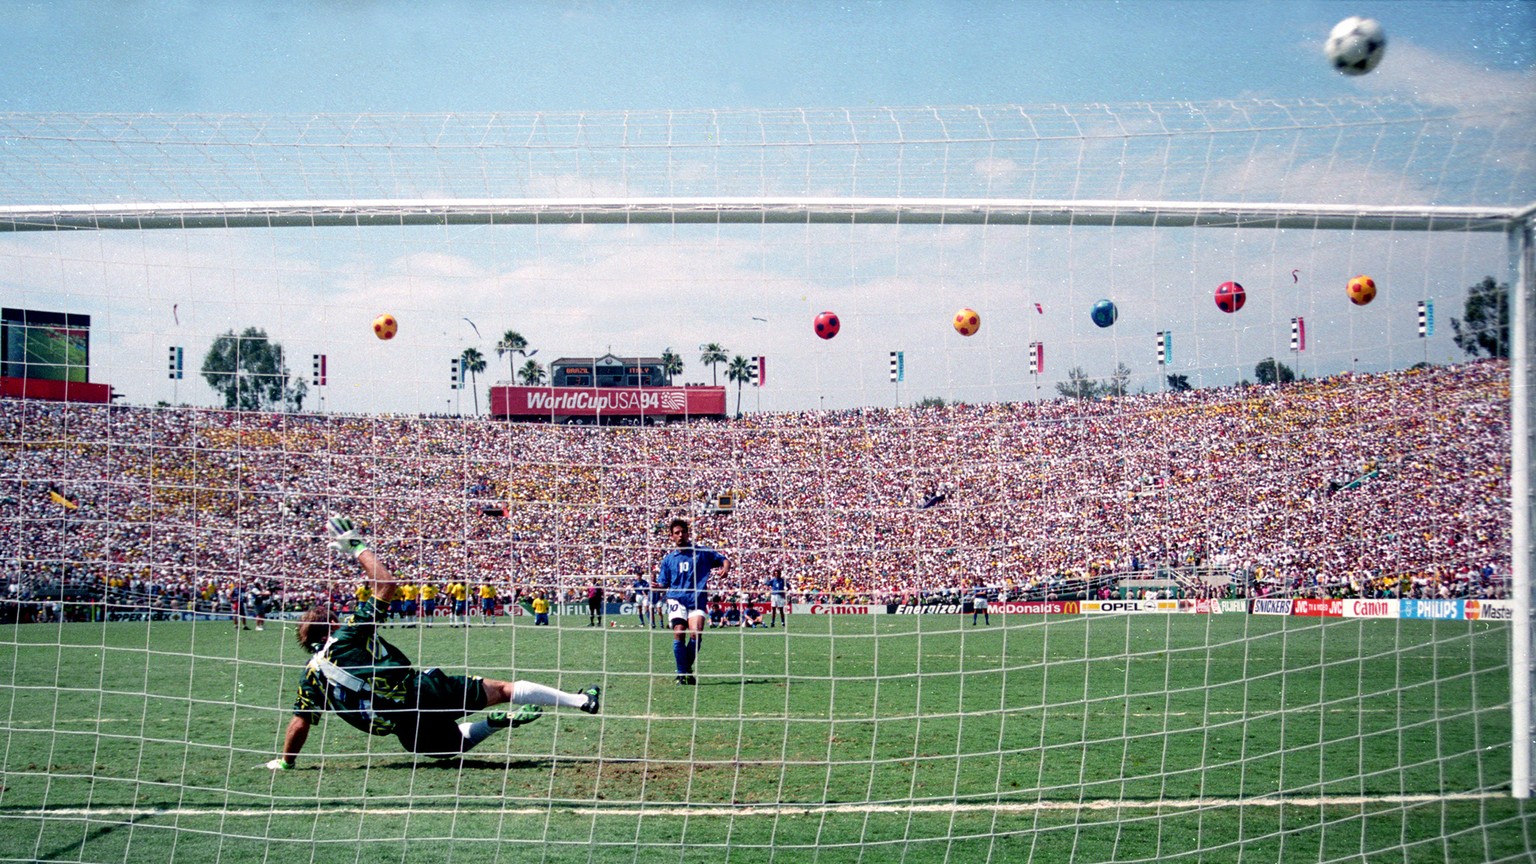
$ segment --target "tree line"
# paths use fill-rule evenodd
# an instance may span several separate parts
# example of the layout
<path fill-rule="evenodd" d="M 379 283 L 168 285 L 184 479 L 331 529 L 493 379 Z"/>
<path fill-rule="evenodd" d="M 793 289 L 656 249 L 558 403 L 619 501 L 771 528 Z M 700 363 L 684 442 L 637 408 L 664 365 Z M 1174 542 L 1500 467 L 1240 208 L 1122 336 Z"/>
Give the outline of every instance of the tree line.
<path fill-rule="evenodd" d="M 225 409 L 256 411 L 301 411 L 310 387 L 304 378 L 290 373 L 282 345 L 270 339 L 263 328 L 249 327 L 240 333 L 230 330 L 216 337 L 201 366 L 203 379 L 223 398 Z M 1489 276 L 1469 288 L 1461 318 L 1451 318 L 1455 344 L 1470 357 L 1508 358 L 1510 347 L 1508 296 L 1509 286 Z M 1081 367 L 1074 367 L 1054 387 L 1063 398 L 1093 399 L 1126 395 L 1132 370 L 1121 362 L 1106 380 L 1090 378 Z M 548 370 L 532 356 L 537 352 L 519 332 L 508 329 L 494 346 L 498 358 L 507 358 L 510 379 L 531 387 L 547 382 Z M 700 363 L 711 369 L 712 383 L 718 385 L 718 367 L 724 364 L 726 381 L 737 384 L 737 415 L 741 410 L 742 386 L 752 379 L 752 363 L 746 356 L 733 355 L 719 343 L 712 342 L 700 347 Z M 1296 380 L 1294 369 L 1268 356 L 1256 364 L 1253 377 L 1258 384 L 1283 384 Z M 459 358 L 463 372 L 470 377 L 475 413 L 479 415 L 477 377 L 487 369 L 487 359 L 477 348 L 465 348 Z M 669 346 L 660 355 L 668 386 L 684 369 L 684 359 Z M 1188 375 L 1170 374 L 1165 377 L 1170 391 L 1191 390 Z M 919 405 L 942 405 L 944 400 L 928 396 Z"/>
<path fill-rule="evenodd" d="M 301 411 L 310 388 L 303 376 L 291 373 L 283 346 L 270 338 L 263 328 L 249 327 L 238 333 L 232 329 L 216 337 L 203 361 L 200 372 L 207 384 L 223 397 L 225 409 L 256 411 Z M 545 366 L 531 356 L 538 353 L 520 333 L 508 329 L 494 346 L 497 357 L 508 360 L 509 379 L 529 387 L 542 385 L 550 378 Z M 727 380 L 738 384 L 737 408 L 740 413 L 741 386 L 752 378 L 752 362 L 741 354 L 730 358 L 728 350 L 716 342 L 701 347 L 700 363 L 711 368 L 714 384 L 718 384 L 717 366 L 725 364 Z M 478 417 L 478 375 L 485 372 L 489 361 L 479 349 L 469 346 L 459 356 L 461 375 L 468 375 L 474 399 L 474 410 Z M 685 360 L 668 345 L 659 356 L 668 387 L 685 369 Z M 519 357 L 524 361 L 520 368 L 516 365 Z"/>

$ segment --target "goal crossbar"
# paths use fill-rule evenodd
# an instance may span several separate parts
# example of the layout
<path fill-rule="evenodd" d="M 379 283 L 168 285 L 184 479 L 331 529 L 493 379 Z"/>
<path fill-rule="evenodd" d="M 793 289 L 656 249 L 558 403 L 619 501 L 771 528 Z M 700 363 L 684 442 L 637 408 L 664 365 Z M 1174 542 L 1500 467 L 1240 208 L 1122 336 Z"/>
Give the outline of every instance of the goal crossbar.
<path fill-rule="evenodd" d="M 266 201 L 0 207 L 0 232 L 71 230 L 310 227 L 388 225 L 727 224 L 854 224 L 1217 227 L 1478 232 L 1504 232 L 1532 208 L 1350 205 L 1118 200 L 1060 200 L 933 198 L 556 198 Z"/>

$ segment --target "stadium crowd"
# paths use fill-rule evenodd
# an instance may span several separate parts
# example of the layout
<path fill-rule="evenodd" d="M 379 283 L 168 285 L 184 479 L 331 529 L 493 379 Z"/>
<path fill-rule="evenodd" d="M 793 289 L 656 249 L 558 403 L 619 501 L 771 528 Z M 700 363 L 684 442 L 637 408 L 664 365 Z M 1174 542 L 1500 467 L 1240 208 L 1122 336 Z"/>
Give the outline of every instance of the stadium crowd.
<path fill-rule="evenodd" d="M 1505 597 L 1509 567 L 1510 425 L 1507 363 L 1480 362 L 1369 375 L 1348 374 L 1287 384 L 1134 395 L 1112 399 L 757 414 L 733 421 L 632 428 L 516 424 L 459 418 L 262 413 L 0 401 L 0 569 L 13 597 L 106 593 L 177 608 L 229 606 L 258 583 L 270 587 L 276 610 L 350 597 L 352 576 L 314 539 L 328 512 L 348 513 L 362 522 L 405 581 L 496 586 L 500 598 L 583 590 L 593 574 L 608 574 L 615 588 L 652 569 L 665 551 L 664 524 L 676 514 L 696 517 L 696 536 L 739 562 L 721 591 L 763 595 L 762 580 L 781 566 L 797 599 L 886 602 L 989 587 L 1008 597 L 1071 597 L 1163 574 L 1188 595 Z M 729 514 L 711 506 L 725 490 L 737 496 Z"/>

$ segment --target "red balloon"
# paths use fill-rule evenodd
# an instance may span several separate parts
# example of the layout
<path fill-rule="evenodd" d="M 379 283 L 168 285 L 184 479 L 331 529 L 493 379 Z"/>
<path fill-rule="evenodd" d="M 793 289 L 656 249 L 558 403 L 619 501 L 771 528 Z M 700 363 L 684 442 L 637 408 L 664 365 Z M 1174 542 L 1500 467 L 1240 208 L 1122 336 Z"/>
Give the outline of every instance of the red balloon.
<path fill-rule="evenodd" d="M 1234 313 L 1242 308 L 1246 300 L 1246 294 L 1243 286 L 1233 280 L 1221 284 L 1215 291 L 1214 298 L 1216 305 L 1222 312 L 1230 314 Z"/>
<path fill-rule="evenodd" d="M 840 321 L 837 315 L 830 311 L 825 311 L 816 316 L 814 323 L 814 328 L 816 335 L 823 339 L 831 339 L 837 335 L 840 329 Z"/>

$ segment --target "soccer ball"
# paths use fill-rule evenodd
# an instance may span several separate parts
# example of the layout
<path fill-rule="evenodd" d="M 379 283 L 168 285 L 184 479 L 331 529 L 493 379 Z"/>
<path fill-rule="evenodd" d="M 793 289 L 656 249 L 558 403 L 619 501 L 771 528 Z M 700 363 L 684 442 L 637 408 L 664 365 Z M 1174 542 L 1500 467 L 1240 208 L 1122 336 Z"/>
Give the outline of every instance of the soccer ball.
<path fill-rule="evenodd" d="M 1114 324 L 1118 315 L 1117 306 L 1107 298 L 1099 301 L 1092 307 L 1091 318 L 1096 325 L 1101 328 L 1106 328 Z"/>
<path fill-rule="evenodd" d="M 1234 313 L 1242 308 L 1246 300 L 1246 295 L 1244 287 L 1232 280 L 1221 284 L 1215 291 L 1214 298 L 1216 305 L 1222 312 L 1230 314 Z"/>
<path fill-rule="evenodd" d="M 392 314 L 384 313 L 375 318 L 373 322 L 373 331 L 378 339 L 386 341 L 395 337 L 398 331 L 398 322 Z"/>
<path fill-rule="evenodd" d="M 814 318 L 814 328 L 816 335 L 825 340 L 831 339 L 837 335 L 840 330 L 840 321 L 837 315 L 830 311 L 824 311 Z"/>
<path fill-rule="evenodd" d="M 1325 43 L 1324 50 L 1329 61 L 1337 71 L 1345 75 L 1356 76 L 1366 74 L 1375 68 L 1383 57 L 1386 45 L 1384 30 L 1376 20 L 1357 16 L 1351 16 L 1338 23 L 1331 31 Z"/>
<path fill-rule="evenodd" d="M 954 328 L 960 335 L 968 337 L 979 331 L 980 322 L 979 315 L 975 310 L 967 307 L 957 311 L 952 322 Z"/>
<path fill-rule="evenodd" d="M 1375 298 L 1377 291 L 1376 283 L 1370 276 L 1358 275 L 1349 281 L 1346 290 L 1347 295 L 1352 303 L 1359 306 L 1367 305 Z"/>

